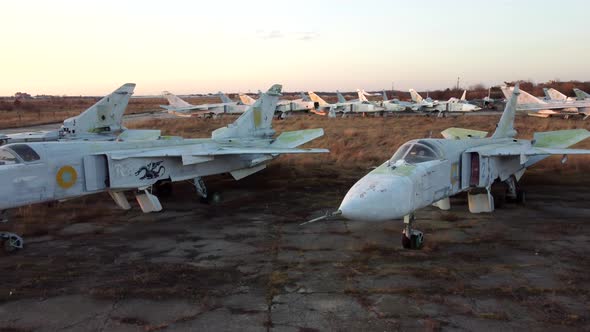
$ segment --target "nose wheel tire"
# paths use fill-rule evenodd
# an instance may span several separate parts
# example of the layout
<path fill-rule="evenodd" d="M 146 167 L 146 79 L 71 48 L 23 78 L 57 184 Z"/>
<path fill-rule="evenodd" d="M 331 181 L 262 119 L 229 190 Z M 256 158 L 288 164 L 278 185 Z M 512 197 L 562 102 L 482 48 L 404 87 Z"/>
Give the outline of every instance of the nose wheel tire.
<path fill-rule="evenodd" d="M 23 239 L 19 236 L 13 233 L 0 233 L 0 239 L 3 243 L 4 250 L 8 253 L 13 253 L 20 249 L 22 249 L 24 243 Z"/>
<path fill-rule="evenodd" d="M 424 236 L 422 232 L 417 230 L 411 230 L 411 235 L 407 236 L 405 229 L 402 234 L 402 245 L 404 249 L 410 249 L 417 250 L 422 248 L 423 246 L 424 240 Z"/>

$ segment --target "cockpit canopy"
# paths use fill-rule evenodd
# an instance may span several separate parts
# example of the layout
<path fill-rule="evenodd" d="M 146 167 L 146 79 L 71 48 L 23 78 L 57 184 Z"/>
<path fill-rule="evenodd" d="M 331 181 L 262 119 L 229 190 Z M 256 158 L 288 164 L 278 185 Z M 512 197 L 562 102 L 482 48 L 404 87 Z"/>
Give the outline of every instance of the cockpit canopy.
<path fill-rule="evenodd" d="M 34 162 L 40 160 L 40 157 L 36 151 L 32 149 L 29 145 L 25 144 L 11 144 L 11 145 L 0 147 L 0 165 L 5 165 L 14 164 L 22 162 L 28 163 L 29 162 Z"/>
<path fill-rule="evenodd" d="M 397 161 L 402 160 L 409 164 L 414 164 L 436 160 L 442 159 L 441 158 L 440 154 L 430 147 L 425 144 L 416 141 L 412 141 L 404 144 L 397 150 L 389 162 L 394 165 Z"/>

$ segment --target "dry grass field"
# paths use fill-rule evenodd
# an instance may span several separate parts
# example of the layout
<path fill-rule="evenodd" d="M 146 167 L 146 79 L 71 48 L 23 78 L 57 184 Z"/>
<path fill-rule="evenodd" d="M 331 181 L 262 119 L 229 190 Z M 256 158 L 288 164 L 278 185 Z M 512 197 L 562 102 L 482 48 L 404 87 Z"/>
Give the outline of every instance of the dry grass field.
<path fill-rule="evenodd" d="M 164 330 L 326 331 L 393 330 L 588 330 L 590 326 L 590 270 L 589 178 L 589 158 L 574 156 L 563 167 L 557 157 L 546 160 L 528 172 L 522 183 L 529 199 L 526 206 L 509 205 L 490 214 L 469 214 L 464 197 L 453 198 L 451 212 L 428 208 L 417 212 L 417 227 L 425 232 L 427 242 L 423 251 L 404 251 L 400 245 L 401 221 L 370 223 L 333 220 L 302 227 L 298 224 L 329 209 L 335 209 L 350 186 L 368 171 L 391 156 L 398 146 L 411 139 L 439 135 L 447 126 L 493 131 L 499 115 L 434 118 L 419 116 L 329 119 L 305 114 L 273 123 L 277 131 L 324 127 L 326 135 L 307 146 L 330 148 L 331 154 L 308 156 L 283 156 L 272 162 L 267 169 L 237 182 L 224 175 L 205 178 L 209 190 L 222 193 L 223 201 L 217 204 L 200 204 L 190 183 L 177 183 L 171 196 L 161 197 L 164 212 L 143 215 L 129 194 L 133 209 L 127 212 L 117 209 L 106 193 L 45 206 L 41 205 L 14 210 L 14 220 L 1 227 L 25 234 L 28 246 L 18 254 L 0 257 L 0 331 L 59 330 L 155 331 Z M 235 117 L 216 119 L 160 119 L 139 121 L 129 126 L 135 128 L 162 128 L 165 134 L 189 137 L 209 137 L 211 131 L 232 121 Z M 523 138 L 537 131 L 590 127 L 589 121 L 517 117 L 516 127 Z M 590 149 L 590 141 L 577 146 Z"/>

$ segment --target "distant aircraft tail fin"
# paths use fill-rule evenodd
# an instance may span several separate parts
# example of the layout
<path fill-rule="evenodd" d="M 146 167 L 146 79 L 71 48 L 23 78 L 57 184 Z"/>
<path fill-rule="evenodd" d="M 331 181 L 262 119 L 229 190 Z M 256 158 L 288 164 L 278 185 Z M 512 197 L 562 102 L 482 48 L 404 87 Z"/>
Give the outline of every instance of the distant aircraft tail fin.
<path fill-rule="evenodd" d="M 383 90 L 382 93 L 383 101 L 388 101 L 388 98 L 385 90 Z"/>
<path fill-rule="evenodd" d="M 562 93 L 555 89 L 551 88 L 547 89 L 548 88 L 544 88 L 544 93 L 546 97 L 548 100 L 565 101 L 568 99 L 566 95 Z"/>
<path fill-rule="evenodd" d="M 318 106 L 323 107 L 328 106 L 329 104 L 315 93 L 311 91 L 309 91 L 308 94 L 312 102 L 317 103 Z"/>
<path fill-rule="evenodd" d="M 306 95 L 303 91 L 301 92 L 300 93 L 300 94 L 302 101 L 307 101 L 307 102 L 311 101 L 311 100 L 308 95 Z"/>
<path fill-rule="evenodd" d="M 180 108 L 193 106 L 191 104 L 183 100 L 177 96 L 167 91 L 163 91 L 162 94 L 168 101 L 170 105 L 174 108 Z"/>
<path fill-rule="evenodd" d="M 531 94 L 521 90 L 519 90 L 519 95 L 518 97 L 517 104 L 546 104 L 548 103 L 532 95 Z M 506 99 L 508 100 L 513 94 L 514 87 L 504 86 L 502 86 L 501 89 Z"/>
<path fill-rule="evenodd" d="M 462 95 L 460 99 L 460 101 L 465 102 L 466 102 L 466 90 L 464 90 Z"/>
<path fill-rule="evenodd" d="M 338 100 L 339 103 L 343 103 L 347 102 L 343 95 L 337 90 L 336 92 Z"/>
<path fill-rule="evenodd" d="M 575 88 L 573 89 L 576 95 L 577 99 L 582 100 L 586 99 L 590 99 L 590 94 L 583 91 L 579 89 Z"/>
<path fill-rule="evenodd" d="M 416 92 L 417 91 L 413 89 L 409 89 L 409 90 L 411 97 L 412 101 L 416 103 L 422 103 L 424 100 L 421 95 Z"/>
<path fill-rule="evenodd" d="M 516 106 L 519 98 L 520 92 L 518 84 L 512 89 L 512 94 L 509 98 L 506 104 L 505 108 L 498 124 L 492 138 L 510 138 L 515 137 L 517 133 L 514 127 L 514 122 L 516 110 Z"/>
<path fill-rule="evenodd" d="M 250 138 L 254 139 L 265 138 L 270 138 L 276 133 L 272 128 L 272 121 L 278 100 L 281 95 L 282 86 L 279 84 L 275 84 L 252 105 L 234 122 L 225 127 L 214 130 L 211 137 L 215 140 L 225 140 L 239 138 Z"/>
<path fill-rule="evenodd" d="M 110 94 L 104 97 L 95 104 L 79 115 L 65 120 L 61 129 L 63 135 L 76 135 L 88 133 L 101 133 L 116 132 L 124 130 L 122 119 L 130 98 L 136 85 L 133 83 L 127 83 L 122 86 Z"/>
<path fill-rule="evenodd" d="M 232 100 L 222 92 L 220 90 L 218 93 L 220 98 L 223 104 L 224 103 L 233 103 L 233 100 Z"/>
<path fill-rule="evenodd" d="M 366 97 L 366 92 L 363 90 L 357 89 L 357 92 L 359 101 L 364 102 L 368 102 L 368 99 Z"/>
<path fill-rule="evenodd" d="M 240 94 L 239 97 L 241 102 L 245 105 L 253 105 L 256 101 L 255 99 L 246 94 Z"/>

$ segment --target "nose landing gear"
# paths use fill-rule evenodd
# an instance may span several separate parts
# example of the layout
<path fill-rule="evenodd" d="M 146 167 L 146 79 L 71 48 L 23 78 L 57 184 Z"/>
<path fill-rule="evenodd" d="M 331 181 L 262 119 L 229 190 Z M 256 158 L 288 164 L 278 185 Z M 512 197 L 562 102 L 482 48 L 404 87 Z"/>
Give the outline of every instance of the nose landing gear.
<path fill-rule="evenodd" d="M 417 250 L 422 248 L 424 241 L 424 236 L 422 232 L 418 230 L 412 228 L 412 225 L 415 220 L 414 214 L 404 216 L 404 223 L 405 227 L 402 233 L 402 244 L 403 248 L 408 249 L 412 249 Z"/>

